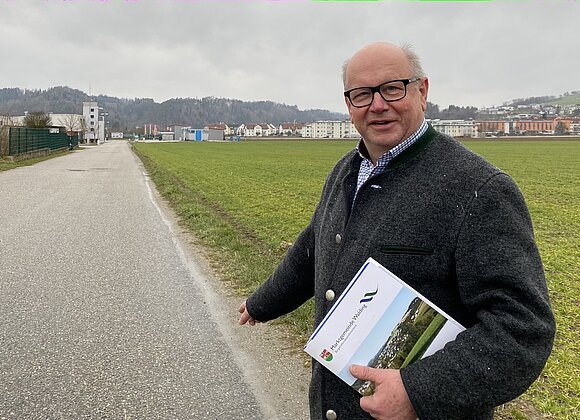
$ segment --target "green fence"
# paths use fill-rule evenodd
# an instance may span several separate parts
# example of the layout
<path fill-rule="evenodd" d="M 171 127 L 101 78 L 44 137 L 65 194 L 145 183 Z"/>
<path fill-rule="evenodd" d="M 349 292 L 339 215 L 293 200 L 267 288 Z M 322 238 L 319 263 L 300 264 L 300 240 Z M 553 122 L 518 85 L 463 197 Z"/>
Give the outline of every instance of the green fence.
<path fill-rule="evenodd" d="M 72 148 L 78 146 L 78 136 L 68 136 L 66 132 L 51 133 L 49 128 L 33 128 L 11 127 L 9 130 L 8 155 L 14 156 L 38 150 L 45 149 L 52 150 L 66 148 Z"/>

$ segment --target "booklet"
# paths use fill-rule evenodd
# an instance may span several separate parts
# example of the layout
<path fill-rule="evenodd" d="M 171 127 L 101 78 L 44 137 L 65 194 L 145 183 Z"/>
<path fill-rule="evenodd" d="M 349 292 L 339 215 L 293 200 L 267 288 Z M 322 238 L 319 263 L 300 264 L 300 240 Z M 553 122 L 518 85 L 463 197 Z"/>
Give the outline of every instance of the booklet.
<path fill-rule="evenodd" d="M 432 303 L 372 258 L 369 258 L 358 272 L 309 339 L 303 350 L 363 395 L 373 395 L 375 385 L 369 381 L 358 380 L 349 373 L 348 368 L 354 364 L 378 368 L 400 369 L 419 359 L 431 355 L 457 336 L 464 328 Z"/>

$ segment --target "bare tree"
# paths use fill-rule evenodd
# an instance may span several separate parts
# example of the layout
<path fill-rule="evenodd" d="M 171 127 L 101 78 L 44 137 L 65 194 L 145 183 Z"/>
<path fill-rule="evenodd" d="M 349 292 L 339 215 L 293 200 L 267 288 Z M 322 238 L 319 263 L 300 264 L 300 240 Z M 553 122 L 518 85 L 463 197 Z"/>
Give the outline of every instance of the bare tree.
<path fill-rule="evenodd" d="M 24 126 L 30 128 L 44 128 L 52 126 L 52 123 L 50 115 L 44 112 L 41 111 L 37 112 L 29 112 L 24 118 Z"/>
<path fill-rule="evenodd" d="M 1 158 L 8 155 L 9 141 L 9 131 L 10 127 L 6 125 L 0 125 L 0 158 Z"/>
<path fill-rule="evenodd" d="M 85 118 L 83 117 L 81 118 L 80 119 L 80 124 L 82 136 L 82 138 L 79 137 L 79 142 L 81 143 L 85 143 L 86 141 L 87 123 Z"/>
<path fill-rule="evenodd" d="M 67 131 L 68 136 L 72 136 L 79 132 L 83 130 L 82 122 L 84 119 L 82 116 L 74 114 L 66 114 L 59 118 L 59 123 L 63 125 Z"/>
<path fill-rule="evenodd" d="M 16 124 L 16 119 L 14 116 L 10 115 L 4 115 L 0 116 L 0 126 L 15 126 Z"/>
<path fill-rule="evenodd" d="M 84 130 L 82 122 L 85 120 L 82 116 L 75 114 L 65 114 L 60 117 L 58 121 L 59 125 L 63 125 L 66 129 L 69 140 L 69 148 L 72 148 L 72 137 L 79 134 L 79 132 Z"/>
<path fill-rule="evenodd" d="M 0 116 L 0 158 L 8 155 L 9 143 L 9 137 L 10 127 L 16 126 L 16 118 L 10 115 Z"/>

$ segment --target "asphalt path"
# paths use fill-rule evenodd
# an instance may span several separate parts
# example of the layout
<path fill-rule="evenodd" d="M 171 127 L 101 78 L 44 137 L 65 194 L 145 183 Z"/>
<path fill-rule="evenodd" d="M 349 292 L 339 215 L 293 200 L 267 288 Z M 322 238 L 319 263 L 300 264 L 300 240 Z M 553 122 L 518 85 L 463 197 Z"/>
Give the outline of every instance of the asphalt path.
<path fill-rule="evenodd" d="M 235 313 L 235 308 L 224 308 L 224 302 L 214 292 L 204 271 L 189 256 L 175 231 L 175 223 L 161 205 L 142 167 L 126 143 L 119 140 L 31 166 L 0 173 L 0 351 L 0 419 L 43 418 L 140 418 L 220 419 L 305 418 L 307 407 L 286 392 L 274 392 L 272 383 L 265 390 L 259 373 L 270 371 L 241 350 L 240 338 L 231 334 L 236 315 L 224 316 L 225 312 Z M 293 403 L 301 406 L 294 412 L 286 412 Z M 286 400 L 282 409 L 279 403 L 282 394 Z"/>

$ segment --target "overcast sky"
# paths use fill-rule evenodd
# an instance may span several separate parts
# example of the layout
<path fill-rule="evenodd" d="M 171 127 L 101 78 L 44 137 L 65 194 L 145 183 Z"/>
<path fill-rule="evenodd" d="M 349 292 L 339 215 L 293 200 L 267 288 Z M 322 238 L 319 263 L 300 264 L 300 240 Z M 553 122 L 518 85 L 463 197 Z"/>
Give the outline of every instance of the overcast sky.
<path fill-rule="evenodd" d="M 340 74 L 342 63 L 363 45 L 375 41 L 408 42 L 414 46 L 430 79 L 429 100 L 445 108 L 448 104 L 482 106 L 499 105 L 512 98 L 556 94 L 580 89 L 580 0 L 498 0 L 486 2 L 429 2 L 397 0 L 370 2 L 277 0 L 0 0 L 0 87 L 43 88 L 65 85 L 88 92 L 128 98 L 147 97 L 159 102 L 175 97 L 225 97 L 246 100 L 270 100 L 297 106 L 301 109 L 320 108 L 345 112 Z"/>

